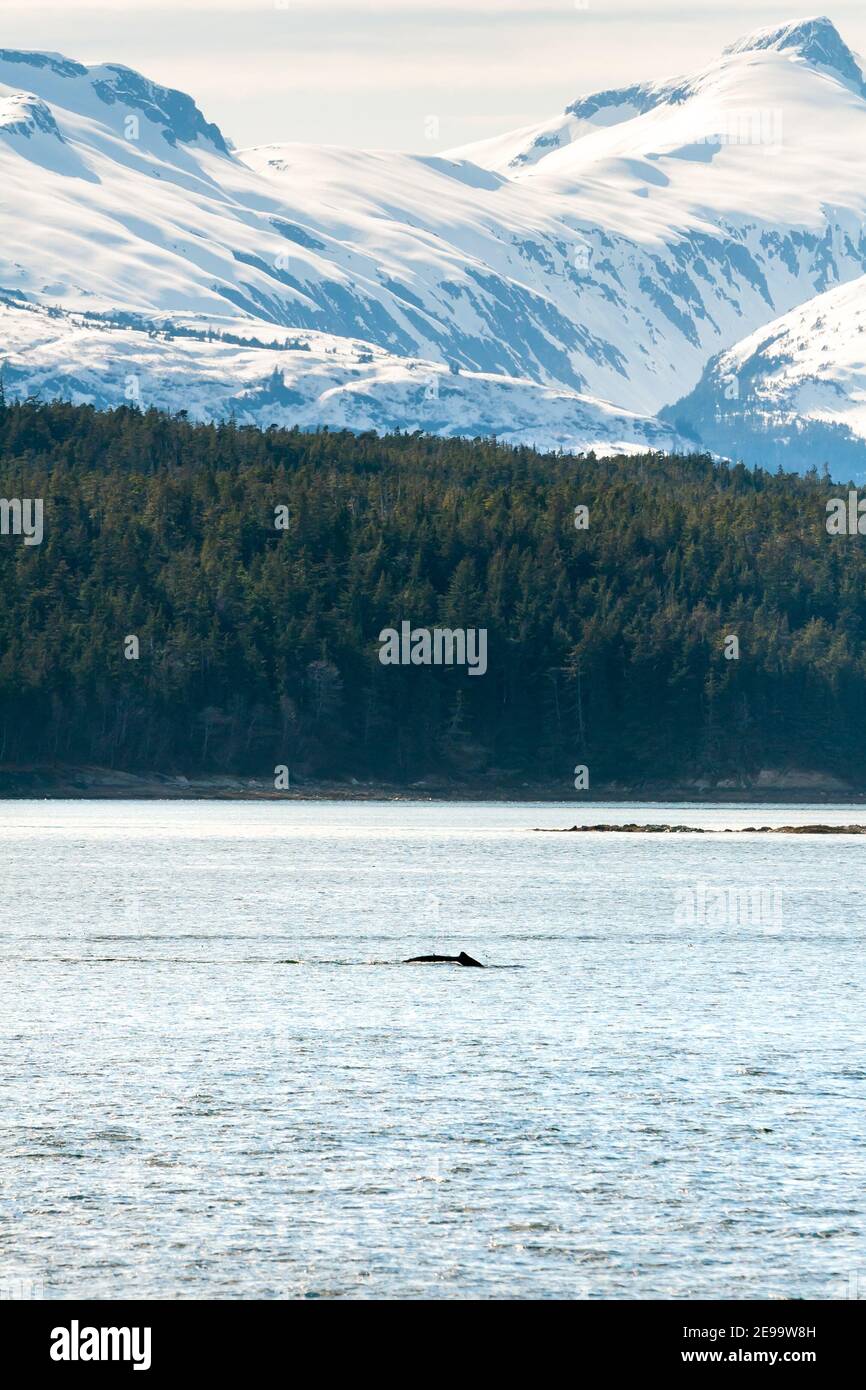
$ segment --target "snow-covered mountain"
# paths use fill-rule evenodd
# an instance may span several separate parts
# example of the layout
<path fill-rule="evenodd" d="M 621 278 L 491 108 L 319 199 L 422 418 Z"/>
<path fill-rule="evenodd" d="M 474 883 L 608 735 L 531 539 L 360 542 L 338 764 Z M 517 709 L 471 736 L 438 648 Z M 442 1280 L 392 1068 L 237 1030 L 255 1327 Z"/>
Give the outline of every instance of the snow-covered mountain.
<path fill-rule="evenodd" d="M 184 408 L 194 420 L 233 418 L 240 424 L 344 428 L 382 433 L 410 427 L 445 436 L 496 437 L 505 444 L 543 444 L 545 448 L 568 450 L 576 446 L 603 454 L 652 450 L 671 452 L 688 447 L 686 440 L 662 420 L 639 416 L 595 398 L 522 379 L 478 372 L 453 374 L 444 366 L 414 358 L 399 358 L 361 340 L 312 333 L 278 334 L 273 342 L 203 338 L 198 331 L 138 331 L 35 306 L 17 307 L 9 304 L 0 316 L 3 333 L 3 382 L 7 397 L 37 395 L 44 399 L 63 398 L 107 408 L 123 403 L 174 411 Z"/>
<path fill-rule="evenodd" d="M 236 151 L 188 98 L 114 64 L 89 68 L 55 54 L 0 51 L 0 349 L 7 392 L 64 395 L 105 405 L 127 400 L 252 421 L 483 434 L 561 448 L 685 447 L 670 420 L 681 417 L 720 453 L 736 452 L 720 411 L 700 411 L 690 392 L 708 400 L 721 353 L 753 354 L 757 335 L 866 275 L 866 84 L 860 64 L 827 18 L 753 33 L 696 75 L 580 98 L 554 121 L 434 157 L 292 144 Z"/>
<path fill-rule="evenodd" d="M 823 293 L 763 328 L 712 360 L 697 387 L 664 413 L 710 448 L 753 464 L 801 471 L 830 462 L 836 475 L 859 482 L 866 480 L 866 276 Z"/>

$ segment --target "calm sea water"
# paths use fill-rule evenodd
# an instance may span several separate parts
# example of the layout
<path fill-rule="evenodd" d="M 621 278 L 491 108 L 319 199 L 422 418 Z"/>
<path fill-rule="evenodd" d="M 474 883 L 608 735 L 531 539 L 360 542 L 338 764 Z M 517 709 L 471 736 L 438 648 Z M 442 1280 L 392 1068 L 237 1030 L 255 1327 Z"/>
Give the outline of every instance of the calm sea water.
<path fill-rule="evenodd" d="M 0 1176 L 0 1278 L 32 1277 L 49 1297 L 822 1297 L 866 1296 L 865 839 L 723 835 L 724 826 L 860 820 L 858 809 L 290 802 L 275 804 L 84 803 L 0 802 L 0 860 L 3 880 Z M 677 820 L 720 832 L 694 836 L 534 835 L 531 828 L 584 821 Z M 494 969 L 398 965 L 411 954 L 464 949 Z"/>

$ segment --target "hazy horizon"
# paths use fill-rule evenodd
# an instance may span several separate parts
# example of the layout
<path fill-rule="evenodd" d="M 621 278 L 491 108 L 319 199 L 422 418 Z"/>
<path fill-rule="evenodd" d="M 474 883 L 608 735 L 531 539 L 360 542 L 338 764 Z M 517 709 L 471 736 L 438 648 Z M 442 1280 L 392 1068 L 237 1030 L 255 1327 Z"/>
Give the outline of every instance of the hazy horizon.
<path fill-rule="evenodd" d="M 714 59 L 725 45 L 756 28 L 827 13 L 852 49 L 866 52 L 866 11 L 852 0 L 839 0 L 824 11 L 782 3 L 700 0 L 688 5 L 661 0 L 650 11 L 616 0 L 439 0 L 303 0 L 188 0 L 181 12 L 167 0 L 100 0 L 62 5 L 52 0 L 0 0 L 3 47 L 58 51 L 85 63 L 116 62 L 135 68 L 154 80 L 187 91 L 237 146 L 292 141 L 401 149 L 441 149 L 500 133 L 554 115 L 579 96 L 606 87 L 689 72 Z"/>

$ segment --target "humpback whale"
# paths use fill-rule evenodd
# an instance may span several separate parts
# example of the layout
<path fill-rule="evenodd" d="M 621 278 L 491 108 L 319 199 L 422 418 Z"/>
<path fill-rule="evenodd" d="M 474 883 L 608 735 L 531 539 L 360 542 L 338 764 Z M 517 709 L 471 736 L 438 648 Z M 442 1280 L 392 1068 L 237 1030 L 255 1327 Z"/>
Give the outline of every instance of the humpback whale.
<path fill-rule="evenodd" d="M 429 955 L 410 958 L 402 963 L 435 963 L 444 962 L 457 963 L 462 966 L 484 968 L 482 964 L 462 951 L 458 956 Z"/>

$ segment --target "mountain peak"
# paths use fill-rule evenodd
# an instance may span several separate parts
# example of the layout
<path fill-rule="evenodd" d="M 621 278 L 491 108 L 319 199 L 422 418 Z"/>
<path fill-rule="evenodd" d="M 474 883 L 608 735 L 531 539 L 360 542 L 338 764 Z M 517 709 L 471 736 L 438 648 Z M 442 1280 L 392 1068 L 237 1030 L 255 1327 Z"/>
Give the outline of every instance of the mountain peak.
<path fill-rule="evenodd" d="M 185 93 L 151 81 L 129 67 L 119 64 L 107 64 L 87 70 L 94 89 L 102 101 L 109 105 L 118 102 L 123 106 L 138 109 L 152 122 L 162 128 L 164 138 L 171 144 L 191 142 L 202 136 L 225 155 L 230 152 L 219 127 L 207 121 L 191 96 Z"/>
<path fill-rule="evenodd" d="M 834 23 L 827 16 L 817 16 L 781 25 L 759 29 L 728 46 L 724 51 L 726 55 L 769 50 L 795 52 L 811 63 L 829 69 L 862 90 L 864 85 L 863 73 L 857 60 L 842 38 Z"/>
<path fill-rule="evenodd" d="M 35 134 L 41 133 L 51 135 L 62 142 L 63 138 L 49 107 L 39 98 L 31 93 L 14 93 L 7 97 L 0 97 L 0 133 L 7 135 L 21 135 L 28 139 Z"/>
<path fill-rule="evenodd" d="M 35 69 L 47 70 L 60 77 L 76 77 L 86 75 L 87 69 L 81 64 L 66 58 L 61 54 L 47 51 L 7 49 L 0 49 L 0 63 L 21 65 Z"/>
<path fill-rule="evenodd" d="M 138 111 L 159 128 L 168 144 L 193 142 L 200 138 L 207 141 L 224 155 L 229 153 L 227 142 L 216 125 L 207 121 L 191 96 L 152 81 L 125 65 L 111 63 L 87 66 L 56 53 L 25 50 L 0 49 L 0 81 L 33 93 L 53 105 L 70 105 L 89 112 L 83 93 L 89 88 L 103 105 Z"/>

